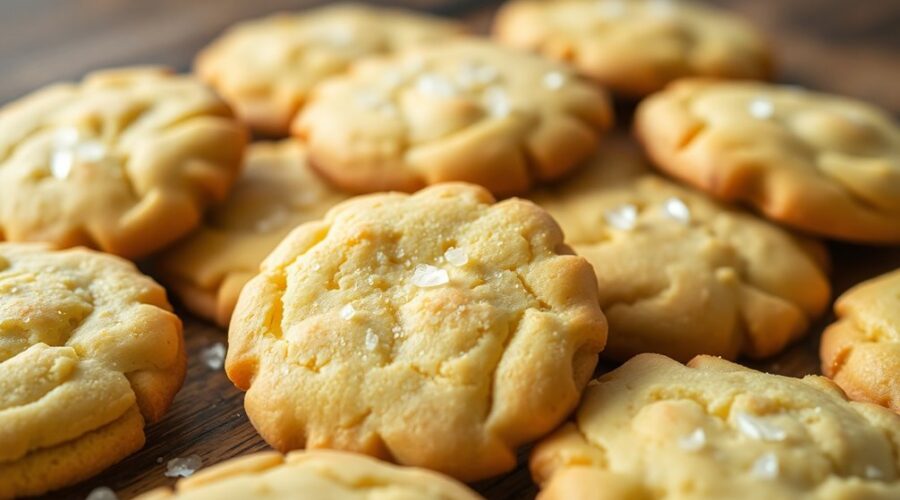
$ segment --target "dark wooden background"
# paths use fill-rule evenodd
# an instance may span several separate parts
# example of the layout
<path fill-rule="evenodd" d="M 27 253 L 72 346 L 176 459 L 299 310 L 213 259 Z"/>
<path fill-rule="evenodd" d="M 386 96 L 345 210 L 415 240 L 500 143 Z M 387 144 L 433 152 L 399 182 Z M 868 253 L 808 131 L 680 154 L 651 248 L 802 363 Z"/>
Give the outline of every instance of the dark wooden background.
<path fill-rule="evenodd" d="M 61 79 L 76 79 L 89 70 L 112 66 L 138 64 L 163 64 L 187 71 L 195 53 L 224 28 L 236 21 L 284 9 L 297 9 L 323 3 L 299 0 L 0 0 L 0 103 L 8 102 L 39 86 Z M 715 0 L 750 19 L 770 34 L 779 57 L 780 80 L 861 98 L 882 106 L 896 115 L 900 114 L 900 0 Z M 242 409 L 242 394 L 233 387 L 222 372 L 209 369 L 199 358 L 201 350 L 226 339 L 224 332 L 182 313 L 190 358 L 188 377 L 165 420 L 148 428 L 146 448 L 84 484 L 53 494 L 51 498 L 83 498 L 92 488 L 103 485 L 115 488 L 124 499 L 148 489 L 175 482 L 163 476 L 166 460 L 198 453 L 207 466 L 238 455 L 268 448 L 250 425 Z M 834 264 L 833 281 L 836 294 L 857 282 L 900 266 L 900 249 L 830 244 Z M 750 365 L 773 372 L 796 376 L 818 372 L 818 335 L 831 318 L 825 317 L 812 328 L 809 337 L 777 358 Z M 410 0 L 378 3 L 386 5 L 403 5 L 465 20 L 478 31 L 485 31 L 498 1 Z M 489 498 L 532 498 L 535 492 L 525 465 L 526 450 L 522 450 L 520 466 L 513 473 L 473 485 Z"/>

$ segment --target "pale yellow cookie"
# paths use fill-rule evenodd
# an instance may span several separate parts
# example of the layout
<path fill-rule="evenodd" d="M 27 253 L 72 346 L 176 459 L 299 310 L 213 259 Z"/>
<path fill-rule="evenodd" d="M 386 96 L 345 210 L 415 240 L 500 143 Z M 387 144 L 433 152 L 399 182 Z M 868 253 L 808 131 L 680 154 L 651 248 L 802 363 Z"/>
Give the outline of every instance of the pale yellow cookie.
<path fill-rule="evenodd" d="M 317 450 L 294 452 L 284 455 L 274 452 L 263 452 L 232 459 L 199 472 L 195 475 L 178 481 L 173 492 L 170 488 L 161 488 L 138 496 L 136 500 L 160 500 L 167 499 L 192 500 L 238 498 L 297 500 L 326 499 L 475 500 L 482 498 L 464 485 L 446 476 L 424 469 L 396 466 L 362 455 L 337 451 Z"/>
<path fill-rule="evenodd" d="M 525 192 L 535 183 L 560 177 L 590 155 L 612 122 L 612 112 L 605 92 L 575 77 L 566 68 L 535 56 L 470 38 L 405 52 L 394 57 L 360 62 L 349 72 L 320 86 L 292 128 L 296 135 L 308 141 L 313 165 L 345 190 L 362 193 L 389 190 L 412 191 L 437 182 L 464 181 L 482 185 L 498 196 Z"/>
<path fill-rule="evenodd" d="M 887 113 L 859 101 L 790 87 L 746 82 L 720 82 L 708 80 L 683 80 L 641 102 L 636 114 L 635 131 L 656 165 L 670 174 L 722 199 L 746 202 L 773 220 L 804 230 L 832 238 L 871 243 L 900 243 L 900 127 Z"/>
<path fill-rule="evenodd" d="M 213 85 L 235 109 L 239 116 L 257 132 L 283 137 L 288 134 L 291 120 L 303 105 L 314 87 L 327 78 L 344 72 L 351 63 L 367 57 L 389 54 L 405 48 L 440 42 L 460 34 L 464 31 L 460 25 L 440 19 L 397 10 L 370 7 L 360 4 L 340 3 L 298 13 L 283 13 L 242 23 L 232 28 L 200 53 L 194 66 L 199 77 Z"/>
<path fill-rule="evenodd" d="M 562 499 L 760 499 L 783 500 L 900 499 L 900 416 L 878 406 L 848 401 L 840 389 L 823 377 L 809 376 L 801 379 L 765 374 L 715 357 L 699 356 L 685 366 L 658 354 L 641 354 L 589 384 L 573 422 L 566 424 L 535 447 L 530 463 L 534 479 L 542 485 L 541 500 Z"/>
<path fill-rule="evenodd" d="M 822 370 L 825 375 L 831 378 L 854 399 L 873 402 L 890 408 L 900 414 L 900 269 L 899 269 L 858 285 L 843 294 L 834 305 L 838 320 L 824 331 L 821 343 Z"/>
<path fill-rule="evenodd" d="M 202 227 L 155 259 L 155 268 L 160 278 L 179 298 L 191 312 L 222 325 L 227 326 L 241 288 L 258 270 L 260 263 L 296 225 L 322 217 L 332 206 L 349 197 L 332 187 L 310 168 L 304 146 L 291 139 L 276 143 L 255 143 L 249 147 L 243 173 L 226 201 L 211 208 Z"/>
<path fill-rule="evenodd" d="M 190 77 L 174 75 L 159 68 L 129 68 L 92 73 L 78 84 L 58 84 L 37 91 L 0 109 L 0 241 L 42 241 L 59 248 L 83 245 L 130 258 L 144 257 L 188 233 L 200 223 L 203 212 L 210 203 L 224 198 L 238 174 L 245 140 L 245 129 L 234 120 L 228 107 L 210 90 Z"/>
<path fill-rule="evenodd" d="M 604 356 L 623 361 L 641 352 L 657 352 L 686 362 L 697 354 L 719 355 L 733 360 L 740 354 L 758 358 L 774 355 L 806 332 L 810 322 L 828 307 L 830 287 L 823 269 L 827 254 L 821 245 L 792 235 L 768 222 L 719 204 L 700 193 L 682 187 L 651 173 L 636 147 L 620 137 L 610 140 L 583 169 L 557 186 L 530 194 L 530 198 L 551 213 L 563 230 L 568 245 L 592 264 L 598 281 L 600 305 L 608 319 L 610 334 Z"/>
<path fill-rule="evenodd" d="M 641 97 L 660 89 L 673 80 L 689 76 L 749 79 L 767 79 L 773 71 L 771 50 L 761 34 L 742 19 L 703 3 L 668 0 L 514 0 L 504 5 L 496 16 L 493 29 L 494 35 L 499 41 L 520 48 L 538 52 L 550 58 L 571 64 L 582 73 L 619 94 L 628 97 Z"/>
<path fill-rule="evenodd" d="M 294 230 L 262 264 L 261 273 L 244 286 L 231 322 L 226 370 L 230 379 L 244 391 L 246 413 L 262 436 L 276 449 L 329 448 L 365 453 L 404 464 L 429 468 L 469 481 L 509 471 L 515 464 L 517 447 L 553 429 L 577 403 L 583 385 L 590 378 L 606 338 L 606 325 L 597 301 L 596 281 L 588 263 L 562 244 L 562 233 L 549 215 L 534 204 L 516 199 L 496 203 L 486 190 L 472 185 L 452 183 L 430 187 L 413 195 L 390 193 L 350 199 L 331 210 L 323 220 L 307 223 Z"/>
<path fill-rule="evenodd" d="M 125 260 L 84 249 L 50 251 L 45 246 L 4 243 L 0 245 L 0 444 L 0 498 L 41 494 L 88 478 L 140 448 L 144 442 L 143 424 L 161 419 L 183 380 L 186 366 L 181 321 L 172 313 L 163 289 Z"/>

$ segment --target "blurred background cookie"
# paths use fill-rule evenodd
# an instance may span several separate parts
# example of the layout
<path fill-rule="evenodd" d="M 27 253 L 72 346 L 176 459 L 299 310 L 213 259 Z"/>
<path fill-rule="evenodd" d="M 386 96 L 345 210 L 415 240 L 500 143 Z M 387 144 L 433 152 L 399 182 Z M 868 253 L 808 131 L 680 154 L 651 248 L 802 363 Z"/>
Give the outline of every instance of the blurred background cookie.
<path fill-rule="evenodd" d="M 81 83 L 52 85 L 0 108 L 0 240 L 45 242 L 59 248 L 83 245 L 133 259 L 149 255 L 196 228 L 208 204 L 224 199 L 239 172 L 245 140 L 245 129 L 235 121 L 228 107 L 215 94 L 193 78 L 175 75 L 158 68 L 128 68 L 91 73 Z"/>

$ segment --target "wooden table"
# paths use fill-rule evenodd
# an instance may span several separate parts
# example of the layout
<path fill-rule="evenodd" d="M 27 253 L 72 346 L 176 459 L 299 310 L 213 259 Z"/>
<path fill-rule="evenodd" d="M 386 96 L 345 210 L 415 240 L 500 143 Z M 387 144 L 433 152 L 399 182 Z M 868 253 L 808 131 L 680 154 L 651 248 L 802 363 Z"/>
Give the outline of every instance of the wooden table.
<path fill-rule="evenodd" d="M 284 9 L 308 6 L 322 2 L 278 0 L 158 0 L 154 1 L 98 0 L 2 0 L 0 14 L 0 104 L 19 97 L 34 88 L 61 79 L 76 79 L 89 70 L 109 66 L 153 63 L 188 70 L 194 53 L 225 27 L 238 20 Z M 866 99 L 900 115 L 900 0 L 862 0 L 850 3 L 842 0 L 716 0 L 751 19 L 771 34 L 780 59 L 781 80 Z M 200 358 L 201 351 L 226 339 L 223 331 L 182 313 L 190 359 L 187 379 L 165 420 L 148 428 L 146 448 L 90 481 L 53 494 L 51 498 L 83 498 L 92 488 L 103 485 L 115 488 L 124 499 L 154 487 L 174 483 L 163 475 L 168 459 L 198 454 L 207 466 L 235 456 L 267 448 L 248 421 L 242 407 L 242 393 L 234 388 L 221 370 L 211 370 Z M 864 279 L 900 267 L 900 249 L 831 244 L 835 294 Z M 777 358 L 752 365 L 776 373 L 799 375 L 818 372 L 818 336 L 830 316 L 815 324 L 807 338 Z M 409 6 L 463 19 L 478 30 L 485 31 L 497 2 L 466 0 L 410 0 L 380 3 Z M 527 450 L 523 450 L 519 468 L 507 475 L 474 485 L 489 498 L 532 498 L 535 492 L 526 468 Z"/>

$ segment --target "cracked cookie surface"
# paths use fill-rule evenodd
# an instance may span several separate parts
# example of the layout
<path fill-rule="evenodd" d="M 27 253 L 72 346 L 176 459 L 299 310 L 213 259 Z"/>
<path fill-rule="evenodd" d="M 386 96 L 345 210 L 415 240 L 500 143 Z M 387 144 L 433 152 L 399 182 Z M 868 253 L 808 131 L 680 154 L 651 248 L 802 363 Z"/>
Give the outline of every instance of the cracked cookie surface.
<path fill-rule="evenodd" d="M 275 449 L 328 448 L 360 452 L 406 464 L 430 468 L 469 481 L 511 470 L 517 447 L 553 429 L 577 403 L 582 387 L 591 376 L 606 337 L 605 320 L 597 302 L 596 281 L 588 263 L 563 245 L 560 229 L 545 211 L 526 201 L 514 199 L 498 203 L 481 187 L 451 183 L 431 187 L 412 195 L 393 193 L 355 198 L 336 206 L 324 219 L 297 227 L 262 264 L 261 272 L 243 288 L 230 326 L 226 373 L 239 388 L 246 390 L 245 409 L 256 429 Z"/>
<path fill-rule="evenodd" d="M 748 203 L 769 218 L 802 230 L 833 238 L 868 243 L 900 243 L 900 128 L 887 113 L 867 104 L 846 98 L 789 87 L 746 82 L 720 82 L 705 80 L 686 80 L 678 82 L 642 102 L 636 113 L 635 130 L 656 165 L 670 174 L 720 198 Z"/>
<path fill-rule="evenodd" d="M 354 62 L 364 58 L 390 54 L 405 48 L 440 42 L 463 33 L 463 28 L 456 23 L 397 10 L 375 8 L 354 4 L 341 4 L 311 10 L 296 14 L 284 13 L 242 23 L 230 29 L 200 54 L 195 63 L 196 74 L 215 88 L 234 108 L 240 117 L 256 131 L 275 136 L 288 136 L 291 120 L 304 104 L 313 88 L 324 80 L 345 71 Z"/>
<path fill-rule="evenodd" d="M 245 137 L 244 128 L 233 119 L 230 110 L 214 93 L 192 78 L 174 75 L 160 68 L 128 68 L 91 73 L 81 83 L 51 85 L 0 109 L 0 240 L 45 242 L 59 248 L 83 245 L 130 258 L 144 257 L 179 238 L 197 226 L 208 203 L 224 198 L 239 172 Z"/>
<path fill-rule="evenodd" d="M 324 450 L 294 452 L 284 455 L 274 452 L 261 452 L 230 460 L 201 471 L 189 478 L 179 480 L 174 491 L 163 488 L 143 494 L 136 500 L 161 500 L 165 499 L 194 500 L 230 498 L 312 498 L 426 500 L 477 500 L 481 497 L 455 480 L 428 470 L 410 467 L 400 467 L 358 454 Z"/>
<path fill-rule="evenodd" d="M 140 448 L 144 442 L 143 423 L 160 420 L 182 382 L 186 368 L 181 322 L 171 311 L 163 289 L 129 263 L 116 257 L 82 249 L 52 251 L 43 246 L 3 243 L 0 247 L 0 444 L 0 497 L 35 495 L 88 478 Z"/>
<path fill-rule="evenodd" d="M 823 334 L 821 345 L 822 369 L 824 374 L 832 379 L 853 398 L 880 404 L 900 413 L 900 341 L 900 269 L 899 269 L 858 285 L 843 294 L 834 305 L 839 320 L 827 328 Z"/>
<path fill-rule="evenodd" d="M 887 499 L 900 496 L 900 416 L 874 404 L 849 402 L 841 391 L 825 377 L 809 376 L 801 379 L 765 374 L 715 357 L 698 356 L 686 366 L 657 354 L 641 354 L 589 384 L 575 418 L 536 446 L 530 464 L 534 479 L 542 485 L 541 500 L 580 498 L 652 499 L 659 498 L 711 499 L 717 498 L 756 499 L 837 499 L 854 498 Z"/>
<path fill-rule="evenodd" d="M 579 171 L 560 184 L 528 196 L 556 219 L 566 236 L 566 243 L 591 263 L 597 276 L 600 304 L 609 323 L 610 334 L 603 356 L 623 361 L 641 352 L 658 352 L 685 362 L 698 354 L 717 355 L 732 359 L 742 354 L 757 358 L 774 355 L 805 333 L 809 325 L 828 305 L 830 287 L 823 268 L 827 259 L 824 247 L 755 217 L 721 205 L 701 193 L 684 188 L 652 173 L 638 149 L 623 137 L 614 137 Z"/>
<path fill-rule="evenodd" d="M 549 58 L 569 63 L 583 74 L 623 96 L 640 97 L 656 91 L 678 78 L 694 76 L 747 79 L 766 79 L 772 71 L 772 58 L 770 49 L 761 35 L 744 21 L 723 11 L 699 3 L 659 0 L 562 0 L 551 2 L 519 0 L 507 3 L 496 16 L 493 31 L 496 38 L 509 45 L 538 52 Z"/>
<path fill-rule="evenodd" d="M 160 277 L 192 312 L 227 327 L 241 288 L 257 272 L 262 261 L 295 226 L 322 217 L 332 206 L 349 197 L 334 188 L 312 170 L 308 163 L 305 147 L 294 139 L 273 143 L 254 143 L 249 147 L 243 172 L 226 201 L 211 208 L 200 228 L 155 259 L 155 267 Z"/>
<path fill-rule="evenodd" d="M 393 190 L 411 192 L 437 182 L 462 181 L 480 184 L 498 196 L 522 193 L 534 184 L 559 177 L 588 157 L 612 122 L 612 112 L 605 92 L 579 79 L 563 66 L 528 54 L 469 38 L 402 53 L 393 57 L 361 62 L 346 74 L 321 85 L 292 128 L 295 135 L 308 141 L 312 164 L 341 188 L 360 193 Z"/>

